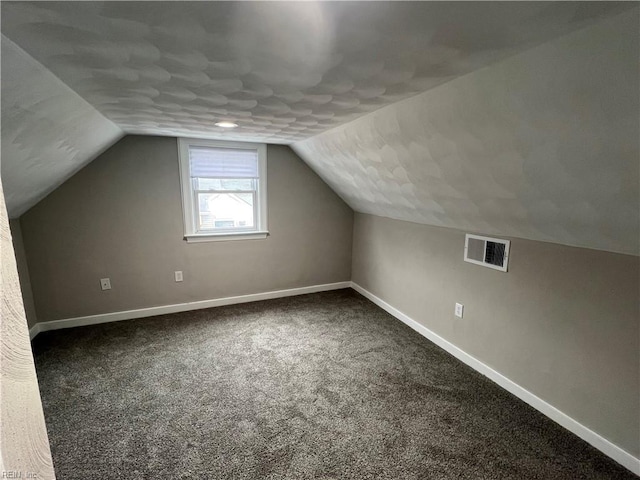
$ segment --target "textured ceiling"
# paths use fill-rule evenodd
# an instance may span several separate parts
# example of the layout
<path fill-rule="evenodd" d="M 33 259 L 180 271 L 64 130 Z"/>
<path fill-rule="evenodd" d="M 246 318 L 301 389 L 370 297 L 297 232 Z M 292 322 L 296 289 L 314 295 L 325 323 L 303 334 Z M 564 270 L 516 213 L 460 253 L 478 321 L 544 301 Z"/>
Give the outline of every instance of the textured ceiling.
<path fill-rule="evenodd" d="M 456 228 L 479 233 L 511 236 L 638 255 L 640 234 L 639 224 L 640 114 L 638 58 L 639 54 L 639 12 L 637 8 L 533 49 L 357 119 L 348 124 L 293 145 L 294 150 L 322 176 L 356 211 L 426 224 Z"/>
<path fill-rule="evenodd" d="M 2 2 L 2 33 L 19 45 L 103 114 L 127 133 L 216 137 L 289 144 L 335 127 L 366 113 L 425 90 L 584 25 L 601 16 L 629 7 L 617 3 L 547 2 L 137 2 Z M 212 126 L 218 120 L 233 120 L 241 126 L 230 133 Z"/>
<path fill-rule="evenodd" d="M 638 254 L 638 131 L 637 8 L 635 3 L 597 2 L 2 2 L 2 55 L 2 176 L 11 217 L 19 215 L 125 133 L 199 137 L 294 144 L 294 148 L 355 210 L 429 224 Z M 226 132 L 212 125 L 219 120 L 234 120 L 240 128 Z"/>
<path fill-rule="evenodd" d="M 123 136 L 123 132 L 115 125 L 101 115 L 89 104 L 17 46 L 3 36 L 1 48 L 2 73 L 1 92 L 1 170 L 7 209 L 11 217 L 17 217 L 40 200 L 102 151 Z"/>

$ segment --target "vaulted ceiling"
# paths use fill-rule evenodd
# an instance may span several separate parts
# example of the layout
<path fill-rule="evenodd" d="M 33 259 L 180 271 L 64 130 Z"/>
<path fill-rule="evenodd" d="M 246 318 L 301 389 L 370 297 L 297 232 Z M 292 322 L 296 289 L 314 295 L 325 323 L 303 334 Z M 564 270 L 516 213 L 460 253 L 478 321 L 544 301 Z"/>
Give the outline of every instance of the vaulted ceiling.
<path fill-rule="evenodd" d="M 1 141 L 2 179 L 7 208 L 11 217 L 19 216 L 97 155 L 124 135 L 120 128 L 102 116 L 98 111 L 15 44 L 3 36 L 2 41 Z"/>
<path fill-rule="evenodd" d="M 432 225 L 450 227 L 478 233 L 510 236 L 638 255 L 640 236 L 639 146 L 640 116 L 638 61 L 638 12 L 633 15 L 621 14 L 452 81 L 421 94 L 383 108 L 347 124 L 294 144 L 294 148 L 356 211 Z"/>
<path fill-rule="evenodd" d="M 290 144 L 357 210 L 438 225 L 466 228 L 627 252 L 638 250 L 627 241 L 579 241 L 580 228 L 565 236 L 564 215 L 552 217 L 557 224 L 542 232 L 537 225 L 547 220 L 540 204 L 532 216 L 530 203 L 522 202 L 513 213 L 522 224 L 488 221 L 496 212 L 485 212 L 491 189 L 476 198 L 477 187 L 463 182 L 450 187 L 460 192 L 458 201 L 444 204 L 436 184 L 411 180 L 443 168 L 445 160 L 457 156 L 433 138 L 446 133 L 434 118 L 446 107 L 438 103 L 438 92 L 460 108 L 456 122 L 473 137 L 474 122 L 464 122 L 463 91 L 451 91 L 450 82 L 507 60 L 567 34 L 620 15 L 638 15 L 632 3 L 601 2 L 2 2 L 2 175 L 10 216 L 18 216 L 125 133 L 188 136 Z M 474 164 L 480 171 L 485 157 L 464 141 L 454 148 L 461 166 Z M 392 179 L 378 150 L 399 162 L 405 173 L 391 169 L 403 179 Z M 224 132 L 213 123 L 232 119 L 240 127 Z M 367 122 L 395 124 L 362 133 Z M 493 201 L 517 194 L 505 186 Z M 417 132 L 413 120 L 429 126 L 432 132 Z M 486 202 L 475 213 L 466 202 Z M 413 97 L 420 114 L 410 119 Z M 480 92 L 468 99 L 475 103 L 484 101 Z M 516 167 L 505 169 L 518 182 Z M 397 194 L 396 189 L 412 189 L 411 195 Z M 587 198 L 587 204 L 597 204 L 599 199 Z M 480 144 L 492 141 L 480 135 Z"/>

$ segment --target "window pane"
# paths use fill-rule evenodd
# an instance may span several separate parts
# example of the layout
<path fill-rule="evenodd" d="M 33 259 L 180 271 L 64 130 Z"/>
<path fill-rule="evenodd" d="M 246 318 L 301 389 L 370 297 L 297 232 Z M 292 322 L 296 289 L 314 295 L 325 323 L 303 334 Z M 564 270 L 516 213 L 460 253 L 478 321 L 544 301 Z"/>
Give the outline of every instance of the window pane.
<path fill-rule="evenodd" d="M 193 187 L 197 190 L 255 190 L 255 179 L 223 179 L 201 178 L 194 178 L 195 186 Z"/>
<path fill-rule="evenodd" d="M 221 193 L 198 193 L 198 216 L 197 221 L 199 230 L 225 230 L 241 228 L 254 228 L 254 195 L 250 193 L 231 194 Z"/>

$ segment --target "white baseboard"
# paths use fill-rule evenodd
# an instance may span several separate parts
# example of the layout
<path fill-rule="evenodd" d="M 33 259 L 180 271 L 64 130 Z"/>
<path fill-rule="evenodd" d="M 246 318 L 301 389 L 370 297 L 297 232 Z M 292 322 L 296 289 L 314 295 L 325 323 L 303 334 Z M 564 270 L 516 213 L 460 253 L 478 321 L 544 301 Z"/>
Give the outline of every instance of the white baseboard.
<path fill-rule="evenodd" d="M 228 305 L 245 303 L 263 300 L 287 297 L 306 294 L 348 288 L 352 287 L 350 281 L 341 282 L 265 292 L 238 296 L 160 306 L 79 317 L 36 323 L 30 330 L 31 339 L 41 332 L 60 329 L 141 318 L 153 316 Z"/>
<path fill-rule="evenodd" d="M 41 330 L 40 323 L 36 323 L 36 324 L 31 327 L 30 326 L 29 332 L 30 338 L 31 340 L 41 332 Z"/>
<path fill-rule="evenodd" d="M 635 474 L 640 476 L 640 460 L 593 431 L 578 422 L 527 390 L 462 350 L 362 287 L 352 281 L 352 288 L 377 305 L 461 361 L 487 377 L 537 410 L 567 429 Z"/>
<path fill-rule="evenodd" d="M 32 339 L 38 334 L 45 331 L 119 321 L 193 310 L 279 298 L 347 288 L 352 288 L 401 321 L 440 347 L 493 381 L 531 406 L 587 442 L 640 477 L 640 460 L 565 414 L 554 407 L 430 330 L 354 282 L 341 282 L 245 295 L 124 311 L 37 323 L 29 330 Z"/>

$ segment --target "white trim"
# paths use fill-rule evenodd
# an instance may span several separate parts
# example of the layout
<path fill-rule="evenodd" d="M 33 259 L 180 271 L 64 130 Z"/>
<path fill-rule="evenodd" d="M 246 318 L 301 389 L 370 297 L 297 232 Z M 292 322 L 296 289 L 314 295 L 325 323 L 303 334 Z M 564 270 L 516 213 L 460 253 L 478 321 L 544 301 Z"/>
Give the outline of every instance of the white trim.
<path fill-rule="evenodd" d="M 211 234 L 201 234 L 185 235 L 185 240 L 189 243 L 197 243 L 217 241 L 244 240 L 266 239 L 270 232 L 260 232 L 229 233 Z"/>
<path fill-rule="evenodd" d="M 192 203 L 189 199 L 191 192 L 191 188 L 189 184 L 190 180 L 189 164 L 188 160 L 189 156 L 189 144 L 187 139 L 177 138 L 179 172 L 180 180 L 183 221 L 183 225 L 185 236 L 195 231 L 193 207 Z"/>
<path fill-rule="evenodd" d="M 287 297 L 319 292 L 349 288 L 351 287 L 351 281 L 346 281 L 328 284 L 324 284 L 280 290 L 237 296 L 153 307 L 71 318 L 37 323 L 31 328 L 30 333 L 32 339 L 40 332 L 119 321 L 120 321 L 194 310 L 234 304 L 238 304 L 271 299 Z"/>
<path fill-rule="evenodd" d="M 341 282 L 288 289 L 246 295 L 147 308 L 37 323 L 30 330 L 30 336 L 32 340 L 39 332 L 103 323 L 133 319 L 165 314 L 278 298 L 342 289 L 350 287 L 461 361 L 487 377 L 534 408 L 553 420 L 640 477 L 640 460 L 562 412 L 543 400 L 430 330 L 354 282 Z"/>
<path fill-rule="evenodd" d="M 377 305 L 461 361 L 487 377 L 503 388 L 573 433 L 635 474 L 640 476 L 640 460 L 595 432 L 588 428 L 493 369 L 454 345 L 354 282 L 351 283 L 352 288 Z"/>
<path fill-rule="evenodd" d="M 30 339 L 33 340 L 41 331 L 41 323 L 36 323 L 36 324 L 32 326 L 29 330 Z"/>
<path fill-rule="evenodd" d="M 247 234 L 261 234 L 268 231 L 267 186 L 267 146 L 263 143 L 241 142 L 181 137 L 177 139 L 179 168 L 184 230 L 187 243 L 209 241 L 238 240 L 248 239 Z M 254 202 L 255 228 L 250 230 L 240 231 L 229 231 L 220 233 L 210 232 L 197 232 L 193 200 L 193 193 L 191 181 L 189 159 L 189 149 L 191 145 L 217 148 L 231 148 L 257 151 L 258 161 L 258 176 L 256 190 L 257 207 Z M 226 232 L 234 235 L 219 240 L 212 237 L 225 235 Z M 190 240 L 191 237 L 201 236 L 203 239 Z"/>

